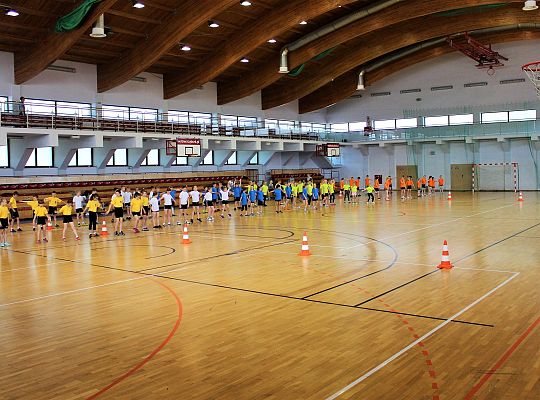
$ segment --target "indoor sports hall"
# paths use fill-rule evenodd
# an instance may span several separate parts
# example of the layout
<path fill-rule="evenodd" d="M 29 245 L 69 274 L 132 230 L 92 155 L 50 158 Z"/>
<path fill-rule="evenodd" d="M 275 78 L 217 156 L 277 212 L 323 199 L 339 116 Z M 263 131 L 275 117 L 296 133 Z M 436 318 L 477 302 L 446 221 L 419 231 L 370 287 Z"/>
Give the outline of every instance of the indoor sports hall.
<path fill-rule="evenodd" d="M 441 0 L 0 0 L 0 355 L 0 400 L 134 400 L 536 400 L 540 398 L 540 16 L 537 1 Z"/>

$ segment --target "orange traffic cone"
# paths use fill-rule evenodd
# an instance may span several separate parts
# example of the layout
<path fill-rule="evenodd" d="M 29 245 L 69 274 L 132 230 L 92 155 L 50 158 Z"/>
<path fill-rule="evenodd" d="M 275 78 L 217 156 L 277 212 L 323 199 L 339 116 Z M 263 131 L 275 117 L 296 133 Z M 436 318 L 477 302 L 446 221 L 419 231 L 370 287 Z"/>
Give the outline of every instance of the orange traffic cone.
<path fill-rule="evenodd" d="M 104 237 L 109 235 L 106 221 L 103 221 L 102 224 L 101 233 L 100 235 Z"/>
<path fill-rule="evenodd" d="M 523 202 L 524 201 L 522 192 L 519 192 L 518 200 L 519 202 Z"/>
<path fill-rule="evenodd" d="M 448 192 L 448 197 L 447 198 L 448 200 L 452 200 L 452 196 L 451 192 Z"/>
<path fill-rule="evenodd" d="M 188 244 L 192 243 L 189 237 L 188 229 L 187 224 L 184 224 L 182 240 L 183 245 L 184 244 Z"/>
<path fill-rule="evenodd" d="M 298 254 L 301 256 L 310 256 L 311 254 L 309 250 L 309 248 L 307 234 L 308 233 L 304 232 L 302 241 L 301 252 Z"/>
<path fill-rule="evenodd" d="M 47 231 L 51 231 L 53 230 L 53 226 L 51 221 L 49 220 L 47 224 Z"/>
<path fill-rule="evenodd" d="M 447 241 L 445 240 L 443 244 L 442 255 L 441 263 L 438 266 L 439 269 L 449 269 L 453 268 L 453 266 L 450 261 L 449 258 L 449 254 Z"/>

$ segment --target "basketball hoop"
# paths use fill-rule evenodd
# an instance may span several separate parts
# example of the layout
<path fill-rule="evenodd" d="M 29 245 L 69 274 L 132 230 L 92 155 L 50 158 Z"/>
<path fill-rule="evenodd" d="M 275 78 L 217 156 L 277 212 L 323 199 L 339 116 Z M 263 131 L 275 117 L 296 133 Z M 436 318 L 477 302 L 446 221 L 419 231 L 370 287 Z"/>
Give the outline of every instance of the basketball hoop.
<path fill-rule="evenodd" d="M 540 61 L 534 61 L 536 62 L 531 62 L 526 64 L 522 66 L 522 70 L 526 73 L 528 77 L 535 87 L 537 95 L 540 99 Z"/>

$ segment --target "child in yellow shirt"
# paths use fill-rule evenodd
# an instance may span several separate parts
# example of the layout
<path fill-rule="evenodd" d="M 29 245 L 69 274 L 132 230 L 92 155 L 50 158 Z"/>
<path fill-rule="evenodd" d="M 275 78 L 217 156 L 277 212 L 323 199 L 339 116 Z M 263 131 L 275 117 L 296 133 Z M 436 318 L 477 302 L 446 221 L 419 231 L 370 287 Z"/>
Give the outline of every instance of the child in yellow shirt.
<path fill-rule="evenodd" d="M 10 216 L 10 211 L 8 207 L 6 199 L 2 199 L 0 203 L 0 247 L 6 247 L 10 245 L 7 241 L 7 231 L 9 226 L 10 220 L 9 222 Z"/>
<path fill-rule="evenodd" d="M 44 230 L 47 220 L 50 221 L 50 216 L 47 211 L 42 201 L 38 199 L 38 204 L 35 210 L 35 214 L 37 221 L 36 225 L 38 229 L 37 242 L 38 244 L 41 243 L 41 239 L 43 239 L 43 242 L 47 242 L 46 232 Z"/>
<path fill-rule="evenodd" d="M 65 242 L 66 238 L 66 230 L 69 225 L 75 235 L 75 240 L 80 240 L 79 236 L 74 225 L 72 216 L 74 211 L 73 206 L 72 200 L 67 200 L 65 205 L 61 207 L 59 211 L 60 215 L 62 215 L 63 219 L 63 231 L 62 238 Z"/>

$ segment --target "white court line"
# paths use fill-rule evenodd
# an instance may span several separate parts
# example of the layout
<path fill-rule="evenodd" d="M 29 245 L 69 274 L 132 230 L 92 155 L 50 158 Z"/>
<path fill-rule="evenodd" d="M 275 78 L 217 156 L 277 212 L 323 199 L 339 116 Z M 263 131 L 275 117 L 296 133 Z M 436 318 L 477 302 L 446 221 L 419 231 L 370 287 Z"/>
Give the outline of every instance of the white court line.
<path fill-rule="evenodd" d="M 326 398 L 326 400 L 334 400 L 371 376 L 404 354 L 419 343 L 431 336 L 473 307 L 518 276 L 520 272 L 517 272 L 500 284 L 446 320 L 413 342 L 384 361 L 332 395 Z"/>
<path fill-rule="evenodd" d="M 451 223 L 482 214 L 513 206 L 515 204 L 507 204 L 509 205 L 501 206 L 496 208 L 473 214 L 435 224 L 433 224 L 420 228 L 390 236 L 374 240 L 371 240 L 365 243 L 361 243 L 350 247 L 339 247 L 324 245 L 312 245 L 312 247 L 323 247 L 339 249 L 344 250 L 348 250 L 353 248 L 362 246 L 379 241 L 383 241 L 410 234 L 416 232 Z M 345 232 L 336 232 L 340 233 L 347 234 Z"/>

